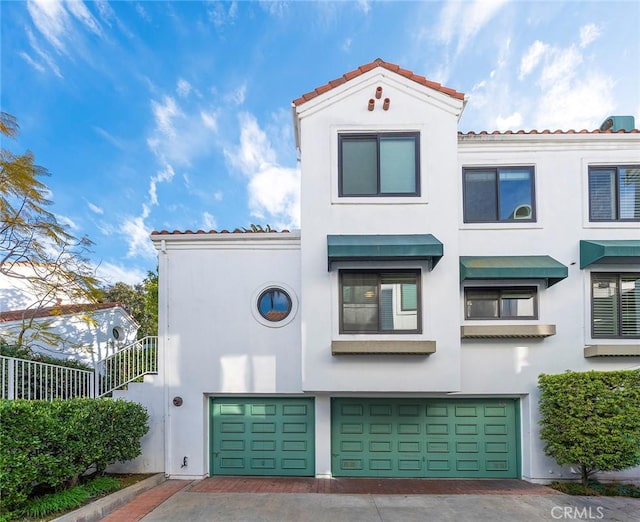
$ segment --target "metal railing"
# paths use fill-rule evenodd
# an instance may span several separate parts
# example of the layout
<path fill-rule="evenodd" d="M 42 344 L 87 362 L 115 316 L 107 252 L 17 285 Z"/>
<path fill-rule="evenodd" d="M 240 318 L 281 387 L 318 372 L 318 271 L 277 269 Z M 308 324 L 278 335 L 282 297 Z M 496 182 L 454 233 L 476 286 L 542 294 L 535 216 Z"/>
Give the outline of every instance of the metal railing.
<path fill-rule="evenodd" d="M 28 360 L 4 356 L 0 356 L 0 398 L 11 400 L 17 399 L 40 400 L 67 399 L 79 397 L 94 397 L 94 372 L 90 370 L 85 370 Z"/>
<path fill-rule="evenodd" d="M 146 337 L 97 362 L 95 368 L 96 397 L 104 396 L 122 387 L 131 382 L 141 379 L 144 375 L 157 373 L 157 348 L 158 342 L 157 337 Z"/>
<path fill-rule="evenodd" d="M 0 398 L 11 400 L 17 399 L 40 400 L 69 399 L 79 397 L 101 397 L 107 395 L 131 382 L 140 380 L 144 375 L 157 373 L 157 337 L 146 337 L 123 348 L 114 354 L 97 362 L 94 370 L 84 370 L 35 361 L 4 356 L 0 356 Z"/>

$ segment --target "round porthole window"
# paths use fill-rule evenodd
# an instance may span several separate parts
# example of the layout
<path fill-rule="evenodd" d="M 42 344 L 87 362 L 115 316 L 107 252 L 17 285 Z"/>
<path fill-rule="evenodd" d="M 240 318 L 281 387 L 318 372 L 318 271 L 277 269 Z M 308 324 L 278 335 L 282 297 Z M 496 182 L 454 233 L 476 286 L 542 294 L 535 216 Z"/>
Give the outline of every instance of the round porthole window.
<path fill-rule="evenodd" d="M 279 322 L 284 320 L 288 317 L 292 310 L 292 299 L 284 289 L 276 287 L 269 287 L 260 294 L 257 301 L 258 311 L 261 317 L 270 322 Z"/>
<path fill-rule="evenodd" d="M 118 341 L 119 340 L 123 337 L 123 332 L 121 328 L 119 327 L 114 327 L 112 330 L 112 335 L 114 339 L 114 340 Z"/>
<path fill-rule="evenodd" d="M 280 328 L 285 326 L 292 322 L 295 318 L 299 307 L 298 299 L 293 288 L 285 283 L 273 281 L 256 288 L 251 297 L 251 312 L 256 321 L 265 326 L 271 328 Z"/>

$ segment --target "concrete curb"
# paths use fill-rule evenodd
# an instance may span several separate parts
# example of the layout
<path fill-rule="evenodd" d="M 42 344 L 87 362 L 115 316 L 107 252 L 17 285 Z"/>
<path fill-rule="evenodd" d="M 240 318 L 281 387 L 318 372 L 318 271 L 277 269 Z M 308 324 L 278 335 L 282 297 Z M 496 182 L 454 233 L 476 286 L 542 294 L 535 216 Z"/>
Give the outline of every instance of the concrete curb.
<path fill-rule="evenodd" d="M 159 473 L 126 488 L 107 496 L 53 520 L 50 522 L 93 522 L 98 521 L 119 507 L 130 501 L 137 496 L 164 482 L 167 479 L 163 473 Z"/>

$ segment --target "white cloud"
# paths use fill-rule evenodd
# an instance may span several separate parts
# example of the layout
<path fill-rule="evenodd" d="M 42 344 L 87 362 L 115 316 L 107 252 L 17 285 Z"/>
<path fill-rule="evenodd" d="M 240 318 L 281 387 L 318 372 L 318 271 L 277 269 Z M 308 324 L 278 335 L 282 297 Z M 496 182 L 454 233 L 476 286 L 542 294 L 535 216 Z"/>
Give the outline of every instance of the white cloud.
<path fill-rule="evenodd" d="M 215 27 L 219 28 L 225 25 L 232 24 L 234 23 L 237 16 L 238 6 L 235 0 L 230 4 L 223 2 L 212 2 L 207 5 L 207 14 L 209 19 Z M 228 4 L 229 6 L 228 10 L 225 9 Z"/>
<path fill-rule="evenodd" d="M 122 140 L 113 136 L 105 130 L 100 127 L 96 126 L 91 126 L 95 132 L 117 148 L 121 150 L 126 150 L 126 143 Z"/>
<path fill-rule="evenodd" d="M 167 164 L 164 167 L 164 169 L 157 173 L 157 175 L 151 177 L 150 181 L 148 195 L 149 193 L 149 200 L 151 205 L 158 205 L 157 192 L 157 184 L 161 182 L 169 182 L 174 178 L 175 173 L 171 165 Z"/>
<path fill-rule="evenodd" d="M 146 271 L 114 264 L 115 263 L 104 262 L 99 265 L 96 270 L 96 274 L 99 279 L 108 283 L 106 284 L 114 284 L 118 282 L 123 282 L 132 286 L 143 281 L 147 274 Z"/>
<path fill-rule="evenodd" d="M 237 105 L 241 105 L 245 102 L 246 94 L 247 89 L 246 84 L 242 84 L 232 92 L 225 96 L 225 100 L 233 103 Z"/>
<path fill-rule="evenodd" d="M 546 89 L 568 84 L 571 80 L 576 75 L 576 71 L 582 62 L 583 58 L 579 51 L 573 46 L 565 49 L 552 49 L 549 54 L 539 79 L 541 86 Z"/>
<path fill-rule="evenodd" d="M 50 1 L 46 0 L 31 0 L 27 2 L 27 8 L 34 24 L 38 30 L 53 47 L 60 53 L 66 53 L 65 46 L 62 39 L 69 26 L 69 16 L 62 2 L 55 0 Z"/>
<path fill-rule="evenodd" d="M 126 240 L 128 245 L 127 258 L 139 256 L 146 258 L 151 258 L 155 257 L 156 253 L 149 237 L 151 231 L 145 223 L 145 219 L 149 216 L 149 207 L 143 204 L 142 214 L 140 216 L 130 217 L 123 221 L 120 228 L 120 232 L 126 236 Z"/>
<path fill-rule="evenodd" d="M 540 97 L 535 118 L 537 128 L 561 129 L 565 130 L 572 129 L 578 130 L 583 129 L 592 130 L 598 127 L 601 118 L 612 111 L 615 104 L 612 96 L 614 84 L 613 80 L 607 76 L 592 72 L 581 78 L 575 78 L 571 81 L 563 82 L 552 87 Z"/>
<path fill-rule="evenodd" d="M 54 59 L 45 51 L 40 46 L 32 31 L 27 28 L 26 33 L 31 47 L 35 53 L 51 70 L 57 77 L 62 78 L 62 75 L 58 66 Z M 37 68 L 42 67 L 42 65 L 37 63 L 32 57 L 23 52 L 25 59 L 28 55 L 28 63 L 30 63 Z"/>
<path fill-rule="evenodd" d="M 370 4 L 368 0 L 358 0 L 357 5 L 358 3 L 358 6 L 365 15 L 366 15 L 370 12 L 371 8 Z"/>
<path fill-rule="evenodd" d="M 89 208 L 93 213 L 101 215 L 104 214 L 104 210 L 100 207 L 90 202 L 87 202 L 87 205 Z"/>
<path fill-rule="evenodd" d="M 192 88 L 191 84 L 187 81 L 181 78 L 178 81 L 178 82 L 176 90 L 179 96 L 184 98 L 188 96 L 191 92 Z"/>
<path fill-rule="evenodd" d="M 176 132 L 174 126 L 174 119 L 182 114 L 178 108 L 174 99 L 169 96 L 165 96 L 161 103 L 154 100 L 151 102 L 155 123 L 158 130 L 167 137 L 176 137 Z"/>
<path fill-rule="evenodd" d="M 217 131 L 217 112 L 209 112 L 201 111 L 200 116 L 202 121 L 205 126 L 213 131 Z"/>
<path fill-rule="evenodd" d="M 223 197 L 223 192 L 221 191 L 216 191 L 213 195 L 213 197 L 214 201 L 218 201 L 216 202 L 222 201 Z"/>
<path fill-rule="evenodd" d="M 300 183 L 299 170 L 277 166 L 267 166 L 263 165 L 261 169 L 252 175 L 248 185 L 249 197 L 249 206 L 251 215 L 259 219 L 269 221 L 272 217 L 276 220 L 273 224 L 276 228 L 284 228 L 299 227 L 300 221 Z"/>
<path fill-rule="evenodd" d="M 148 23 L 151 22 L 151 17 L 140 2 L 139 2 L 135 4 L 135 9 L 138 14 L 144 21 Z"/>
<path fill-rule="evenodd" d="M 206 231 L 214 230 L 217 229 L 217 223 L 213 215 L 208 212 L 204 212 L 203 215 L 203 229 Z"/>
<path fill-rule="evenodd" d="M 521 60 L 520 67 L 519 79 L 522 79 L 533 71 L 538 64 L 539 64 L 545 53 L 550 47 L 537 39 L 529 48 Z"/>
<path fill-rule="evenodd" d="M 249 206 L 251 215 L 261 220 L 269 221 L 274 220 L 271 224 L 278 228 L 298 227 L 300 222 L 299 198 L 300 180 L 298 170 L 279 165 L 274 151 L 266 134 L 259 126 L 254 116 L 248 113 L 244 113 L 239 116 L 241 128 L 240 142 L 239 146 L 232 150 L 224 149 L 225 157 L 230 164 L 241 171 L 248 179 Z"/>
<path fill-rule="evenodd" d="M 154 127 L 147 139 L 147 144 L 162 165 L 169 163 L 190 166 L 195 157 L 211 154 L 211 135 L 217 128 L 217 112 L 208 107 L 204 108 L 198 106 L 199 98 L 192 100 L 196 103 L 189 103 L 188 99 L 183 99 L 180 106 L 174 97 L 166 95 L 160 101 L 150 100 L 153 115 Z"/>
<path fill-rule="evenodd" d="M 34 61 L 28 54 L 23 51 L 18 54 L 26 61 L 26 62 L 36 70 L 41 73 L 45 71 L 45 68 L 40 64 Z"/>
<path fill-rule="evenodd" d="M 522 116 L 519 112 L 515 112 L 510 115 L 505 117 L 499 116 L 496 119 L 496 129 L 500 131 L 504 131 L 510 129 L 520 129 L 523 121 Z"/>
<path fill-rule="evenodd" d="M 58 221 L 59 222 L 66 227 L 70 228 L 72 230 L 78 230 L 79 228 L 77 224 L 70 218 L 66 216 L 62 215 L 57 215 L 56 217 Z"/>
<path fill-rule="evenodd" d="M 507 2 L 507 0 L 475 0 L 471 1 L 449 0 L 441 11 L 439 23 L 437 24 L 438 32 L 437 37 L 448 46 L 457 36 L 457 47 L 456 54 L 460 54 L 480 31 L 498 12 Z"/>
<path fill-rule="evenodd" d="M 600 29 L 597 25 L 593 24 L 589 24 L 580 28 L 580 47 L 583 48 L 587 46 L 600 37 L 601 33 Z"/>
<path fill-rule="evenodd" d="M 70 12 L 86 27 L 95 34 L 99 36 L 103 33 L 98 22 L 93 16 L 82 1 L 76 0 L 65 2 L 65 5 Z"/>

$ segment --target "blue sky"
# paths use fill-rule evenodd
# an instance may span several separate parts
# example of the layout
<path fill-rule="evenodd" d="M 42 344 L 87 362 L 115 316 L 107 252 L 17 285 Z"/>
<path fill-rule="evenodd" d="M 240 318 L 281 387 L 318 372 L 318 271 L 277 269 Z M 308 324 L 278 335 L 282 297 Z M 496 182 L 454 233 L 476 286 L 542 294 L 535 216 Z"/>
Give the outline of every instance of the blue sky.
<path fill-rule="evenodd" d="M 78 236 L 86 235 L 95 243 L 92 255 L 100 276 L 109 281 L 136 282 L 156 266 L 156 255 L 148 237 L 151 230 L 218 230 L 269 224 L 276 229 L 300 227 L 298 190 L 300 177 L 292 133 L 291 102 L 301 95 L 379 57 L 466 94 L 469 100 L 459 126 L 460 131 L 596 129 L 608 115 L 633 115 L 640 123 L 640 1 L 534 1 L 391 2 L 357 1 L 327 2 L 109 2 L 1 1 L 1 110 L 17 117 L 21 130 L 19 139 L 1 145 L 16 152 L 33 150 L 37 163 L 50 170 L 51 210 Z"/>

